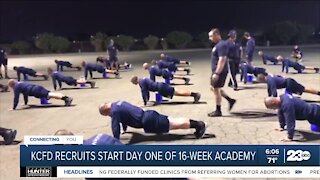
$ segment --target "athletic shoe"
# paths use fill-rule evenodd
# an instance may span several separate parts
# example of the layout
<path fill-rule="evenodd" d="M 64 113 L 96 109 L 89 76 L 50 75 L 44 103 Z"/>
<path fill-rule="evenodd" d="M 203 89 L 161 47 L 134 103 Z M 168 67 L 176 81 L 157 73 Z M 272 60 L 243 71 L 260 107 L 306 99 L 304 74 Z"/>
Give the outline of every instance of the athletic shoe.
<path fill-rule="evenodd" d="M 190 80 L 190 78 L 185 78 L 185 83 L 186 85 L 189 84 Z"/>
<path fill-rule="evenodd" d="M 4 135 L 4 144 L 7 145 L 11 144 L 14 140 L 16 136 L 17 132 L 16 130 L 6 130 L 5 134 Z"/>
<path fill-rule="evenodd" d="M 199 127 L 197 129 L 196 127 L 196 132 L 194 134 L 198 140 L 199 139 L 202 138 L 205 134 L 205 132 L 207 128 L 207 124 L 205 122 L 201 121 L 197 122 L 199 123 Z"/>
<path fill-rule="evenodd" d="M 200 93 L 196 93 L 196 95 L 194 97 L 194 103 L 199 103 L 200 97 L 201 99 L 201 94 Z"/>
<path fill-rule="evenodd" d="M 191 69 L 186 69 L 187 75 L 189 75 L 191 71 Z"/>
<path fill-rule="evenodd" d="M 80 71 L 81 71 L 82 68 L 81 67 L 77 67 L 77 70 Z"/>
<path fill-rule="evenodd" d="M 95 81 L 91 81 L 90 84 L 92 89 L 93 88 L 95 87 Z"/>
<path fill-rule="evenodd" d="M 12 79 L 10 77 L 6 75 L 5 78 L 6 79 Z"/>
<path fill-rule="evenodd" d="M 48 75 L 44 75 L 43 78 L 44 76 L 44 80 L 48 80 L 49 76 L 48 78 Z"/>
<path fill-rule="evenodd" d="M 319 68 L 315 68 L 315 73 L 319 73 Z"/>
<path fill-rule="evenodd" d="M 210 113 L 208 113 L 208 116 L 211 117 L 221 117 L 222 115 L 221 111 L 216 111 L 218 110 L 214 111 Z"/>
<path fill-rule="evenodd" d="M 236 100 L 235 99 L 231 99 L 229 102 L 229 112 L 231 110 L 236 102 Z"/>
<path fill-rule="evenodd" d="M 117 75 L 114 77 L 119 78 L 120 78 L 120 73 L 117 71 L 113 74 Z"/>
<path fill-rule="evenodd" d="M 68 96 L 65 100 L 65 106 L 70 106 L 73 100 L 73 98 L 69 97 Z"/>

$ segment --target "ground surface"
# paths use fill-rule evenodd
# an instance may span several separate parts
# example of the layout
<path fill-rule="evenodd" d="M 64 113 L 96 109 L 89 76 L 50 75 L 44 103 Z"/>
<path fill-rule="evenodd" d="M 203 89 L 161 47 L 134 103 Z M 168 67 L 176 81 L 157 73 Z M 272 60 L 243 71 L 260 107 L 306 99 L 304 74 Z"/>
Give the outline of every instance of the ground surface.
<path fill-rule="evenodd" d="M 277 132 L 272 129 L 278 127 L 276 112 L 272 110 L 268 110 L 264 107 L 263 100 L 267 93 L 265 84 L 240 85 L 241 90 L 236 92 L 225 86 L 226 93 L 238 100 L 232 112 L 227 112 L 227 102 L 223 101 L 222 109 L 224 116 L 219 118 L 208 118 L 206 114 L 215 108 L 214 97 L 209 87 L 210 65 L 210 49 L 199 50 L 167 51 L 171 55 L 192 61 L 191 86 L 180 85 L 174 87 L 200 92 L 202 95 L 200 104 L 192 105 L 192 98 L 174 98 L 162 106 L 150 107 L 144 109 L 153 109 L 167 115 L 176 117 L 183 116 L 206 121 L 209 125 L 205 139 L 194 140 L 192 130 L 174 131 L 167 135 L 158 136 L 152 135 L 146 135 L 140 130 L 129 128 L 129 132 L 121 137 L 121 142 L 133 144 L 282 144 L 279 139 L 286 136 L 286 132 Z M 13 99 L 13 92 L 0 93 L 0 127 L 13 128 L 18 130 L 17 139 L 23 139 L 23 135 L 52 135 L 57 129 L 66 128 L 77 134 L 87 138 L 98 133 L 106 133 L 111 134 L 110 119 L 99 115 L 98 108 L 99 104 L 109 101 L 125 100 L 141 106 L 142 102 L 139 87 L 131 84 L 128 79 L 133 75 L 148 76 L 147 72 L 143 70 L 141 66 L 143 62 L 159 57 L 160 51 L 147 51 L 143 52 L 120 52 L 120 60 L 125 60 L 134 64 L 134 70 L 121 73 L 122 79 L 97 79 L 97 89 L 68 89 L 59 91 L 74 98 L 73 107 L 63 107 L 63 101 L 49 100 L 54 105 L 62 105 L 44 108 L 38 107 L 39 99 L 30 98 L 29 103 L 33 107 L 23 107 L 23 98 L 20 98 L 19 110 L 9 112 L 8 109 L 12 107 Z M 53 61 L 55 58 L 69 60 L 75 64 L 79 64 L 84 60 L 95 63 L 95 58 L 104 53 L 83 53 L 81 54 L 22 56 L 9 57 L 10 76 L 15 78 L 16 74 L 12 71 L 12 67 L 20 65 L 31 67 L 40 72 L 44 72 L 48 66 L 55 68 Z M 14 144 L 9 146 L 0 146 L 0 179 L 19 179 L 19 146 Z M 299 121 L 296 126 L 298 136 L 297 139 L 305 137 L 305 141 L 293 142 L 291 144 L 320 144 L 320 135 L 310 131 L 310 125 L 305 121 Z M 288 74 L 285 76 L 294 78 L 306 86 L 320 89 L 320 75 L 310 71 L 310 73 L 302 74 Z M 304 48 L 306 65 L 320 66 L 320 54 L 319 47 Z M 281 65 L 262 65 L 261 59 L 256 56 L 253 65 L 265 67 L 271 73 L 281 74 Z M 289 56 L 291 48 L 264 48 L 265 53 L 276 55 L 281 54 Z M 316 103 L 320 103 L 320 96 L 304 94 L 300 98 Z M 40 84 L 53 91 L 51 79 L 48 81 L 30 81 L 33 83 Z M 84 72 L 77 71 L 65 71 L 64 74 L 80 77 Z M 5 79 L 0 81 L 2 84 L 6 83 Z M 175 83 L 182 83 L 178 80 L 174 80 Z M 98 74 L 93 75 L 97 77 L 102 77 Z M 151 94 L 151 98 L 156 97 Z M 64 85 L 65 88 L 70 88 Z"/>

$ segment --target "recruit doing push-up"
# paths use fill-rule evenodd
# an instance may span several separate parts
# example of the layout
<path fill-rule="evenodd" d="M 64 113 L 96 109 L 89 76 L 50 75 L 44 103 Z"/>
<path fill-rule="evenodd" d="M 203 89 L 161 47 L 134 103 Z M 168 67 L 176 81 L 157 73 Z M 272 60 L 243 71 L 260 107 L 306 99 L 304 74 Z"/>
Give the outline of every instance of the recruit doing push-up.
<path fill-rule="evenodd" d="M 168 62 L 163 60 L 154 60 L 153 59 L 152 64 L 156 64 L 160 69 L 167 69 L 172 72 L 180 71 L 184 71 L 188 74 L 186 75 L 189 75 L 191 71 L 191 69 L 187 68 L 177 67 L 177 65 L 176 64 L 172 62 Z"/>
<path fill-rule="evenodd" d="M 280 129 L 275 129 L 281 131 L 285 130 L 286 125 L 288 134 L 287 138 L 282 139 L 282 141 L 291 141 L 293 140 L 296 122 L 294 121 L 299 120 L 307 120 L 309 123 L 317 126 L 320 127 L 320 105 L 314 104 L 309 104 L 302 100 L 291 95 L 287 94 L 284 94 L 279 97 L 271 97 L 265 98 L 265 106 L 270 109 L 278 109 L 278 116 L 280 127 Z"/>
<path fill-rule="evenodd" d="M 105 67 L 108 69 L 112 69 L 112 61 L 111 61 L 107 58 L 100 56 L 98 58 L 97 56 L 96 62 L 99 62 L 105 64 Z M 118 69 L 122 69 L 124 70 L 132 68 L 132 64 L 127 63 L 129 62 L 120 63 L 119 61 L 118 65 Z"/>
<path fill-rule="evenodd" d="M 287 92 L 301 95 L 305 92 L 306 93 L 314 94 L 316 95 L 320 95 L 320 91 L 312 88 L 308 88 L 302 85 L 293 79 L 291 78 L 285 78 L 281 76 L 277 75 L 267 74 L 259 74 L 257 80 L 262 83 L 267 83 L 268 95 L 269 96 L 277 97 L 277 89 L 281 89 L 286 88 L 286 90 Z"/>
<path fill-rule="evenodd" d="M 167 61 L 168 62 L 172 62 L 178 65 L 191 65 L 191 64 L 190 62 L 185 60 L 181 60 L 177 58 L 169 56 L 163 53 L 161 53 L 160 56 L 161 60 Z"/>
<path fill-rule="evenodd" d="M 28 76 L 37 77 L 42 77 L 45 79 L 43 80 L 48 80 L 48 76 L 42 73 L 37 72 L 34 70 L 30 68 L 27 68 L 22 66 L 16 67 L 18 66 L 14 66 L 13 68 L 17 73 L 17 78 L 19 82 L 21 80 L 20 75 L 23 74 L 24 78 L 24 80 L 28 80 Z"/>
<path fill-rule="evenodd" d="M 84 76 L 85 74 L 85 79 L 87 79 L 88 75 L 89 72 L 91 78 L 93 78 L 92 72 L 97 71 L 95 72 L 101 73 L 114 74 L 116 79 L 117 78 L 118 78 L 120 74 L 117 70 L 110 70 L 103 66 L 98 64 L 88 63 L 87 64 L 84 60 L 82 63 L 82 65 L 84 68 L 85 73 Z"/>
<path fill-rule="evenodd" d="M 19 98 L 20 94 L 23 94 L 24 98 L 25 105 L 29 104 L 28 103 L 28 97 L 31 96 L 41 99 L 43 98 L 46 99 L 52 99 L 50 98 L 62 100 L 65 102 L 65 106 L 70 106 L 72 102 L 73 99 L 70 97 L 66 96 L 61 93 L 53 92 L 51 92 L 43 87 L 39 85 L 32 84 L 27 82 L 17 82 L 16 80 L 12 79 L 11 78 L 8 82 L 9 87 L 13 89 L 14 95 L 14 99 L 13 108 L 8 110 L 15 110 L 19 102 Z"/>
<path fill-rule="evenodd" d="M 291 60 L 288 58 L 283 58 L 283 57 L 279 55 L 278 57 L 277 55 L 277 60 L 281 62 L 282 62 L 282 71 L 283 73 L 285 69 L 285 73 L 288 73 L 289 71 L 289 67 L 291 67 L 295 69 L 298 73 L 302 73 L 302 71 L 307 70 L 313 70 L 316 72 L 314 73 L 319 73 L 319 68 L 313 67 L 305 66 L 297 62 L 295 62 Z"/>
<path fill-rule="evenodd" d="M 64 76 L 61 72 L 57 71 L 54 71 L 50 68 L 48 68 L 48 74 L 51 75 L 52 80 L 55 91 L 57 88 L 57 83 L 58 83 L 60 90 L 62 87 L 62 82 L 66 83 L 67 85 L 74 86 L 85 84 L 90 84 L 91 88 L 94 88 L 95 86 L 95 81 L 91 81 L 83 79 L 80 79 L 78 80 L 70 76 Z"/>
<path fill-rule="evenodd" d="M 161 76 L 165 79 L 173 80 L 174 79 L 180 79 L 185 81 L 185 84 L 189 84 L 190 80 L 190 78 L 186 78 L 188 77 L 174 75 L 173 73 L 165 69 L 161 69 L 154 65 L 151 65 L 147 63 L 144 63 L 143 66 L 144 69 L 149 71 L 150 77 L 151 80 L 156 81 L 156 76 Z"/>
<path fill-rule="evenodd" d="M 155 82 L 150 79 L 145 77 L 143 78 L 138 78 L 137 76 L 133 76 L 131 79 L 131 82 L 135 85 L 139 84 L 139 85 L 141 89 L 142 96 L 144 103 L 144 105 L 147 105 L 147 103 L 149 100 L 150 96 L 149 92 L 159 92 L 159 94 L 165 97 L 172 99 L 174 95 L 175 96 L 179 96 L 192 97 L 194 98 L 194 103 L 198 103 L 200 99 L 201 95 L 200 93 L 194 92 L 187 90 L 178 90 L 165 83 L 159 82 Z"/>
<path fill-rule="evenodd" d="M 267 64 L 267 61 L 269 61 L 273 63 L 274 65 L 278 64 L 278 61 L 276 57 L 274 56 L 267 55 L 262 51 L 258 51 L 258 55 L 262 58 L 263 64 Z"/>
<path fill-rule="evenodd" d="M 143 128 L 146 133 L 154 133 L 158 134 L 163 133 L 167 133 L 172 130 L 177 129 L 195 129 L 194 134 L 196 138 L 201 138 L 204 136 L 207 126 L 203 121 L 198 121 L 187 118 L 175 118 L 160 114 L 153 110 L 144 110 L 125 101 L 118 101 L 111 103 L 104 103 L 99 106 L 99 111 L 101 115 L 106 116 L 110 116 L 112 120 L 111 124 L 113 136 L 118 139 L 120 138 L 120 123 L 121 123 L 125 133 L 128 126 L 135 128 Z"/>
<path fill-rule="evenodd" d="M 81 71 L 81 67 L 79 66 L 73 66 L 73 64 L 68 61 L 57 60 L 53 61 L 56 63 L 57 67 L 57 71 L 63 71 L 63 68 L 66 67 L 72 69 L 78 69 L 76 70 Z"/>

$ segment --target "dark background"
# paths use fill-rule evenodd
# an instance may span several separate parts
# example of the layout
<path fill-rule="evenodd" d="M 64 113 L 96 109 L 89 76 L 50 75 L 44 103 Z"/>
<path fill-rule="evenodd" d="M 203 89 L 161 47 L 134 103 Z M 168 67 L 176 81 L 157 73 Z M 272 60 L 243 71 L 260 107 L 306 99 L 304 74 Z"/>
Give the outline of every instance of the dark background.
<path fill-rule="evenodd" d="M 8 43 L 18 40 L 30 40 L 38 33 L 48 32 L 58 35 L 64 36 L 70 39 L 78 39 L 82 36 L 90 35 L 100 31 L 109 35 L 126 34 L 139 38 L 152 34 L 161 37 L 174 30 L 182 30 L 190 33 L 194 35 L 203 31 L 207 31 L 214 27 L 227 30 L 235 27 L 247 30 L 251 32 L 257 32 L 262 31 L 275 23 L 288 20 L 295 22 L 313 26 L 318 29 L 320 25 L 320 2 L 311 0 L 303 1 L 235 1 L 227 0 L 223 1 L 195 0 L 194 1 L 188 0 L 126 0 L 90 1 L 37 1 L 0 1 L 0 43 Z"/>

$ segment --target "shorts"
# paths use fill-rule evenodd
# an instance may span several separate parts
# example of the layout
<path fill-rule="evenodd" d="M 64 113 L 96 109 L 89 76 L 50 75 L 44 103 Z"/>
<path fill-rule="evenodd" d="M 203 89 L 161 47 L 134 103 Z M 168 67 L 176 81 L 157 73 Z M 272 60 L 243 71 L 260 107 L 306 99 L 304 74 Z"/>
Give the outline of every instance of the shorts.
<path fill-rule="evenodd" d="M 37 86 L 33 87 L 30 94 L 28 95 L 33 96 L 37 98 L 47 98 L 48 100 L 48 96 L 50 91 L 49 91 L 43 87 L 41 86 Z"/>
<path fill-rule="evenodd" d="M 224 86 L 228 73 L 222 73 L 221 75 L 220 73 L 218 80 L 214 82 L 212 78 L 212 74 L 210 78 L 210 83 L 212 87 L 216 88 L 220 88 L 224 87 Z"/>
<path fill-rule="evenodd" d="M 172 72 L 176 72 L 177 70 L 177 66 L 176 65 L 172 63 L 172 64 L 169 65 L 168 70 Z"/>
<path fill-rule="evenodd" d="M 293 79 L 292 78 L 288 78 L 286 81 L 286 90 L 295 94 L 299 94 L 300 95 L 304 92 L 305 88 L 305 87 L 297 82 Z"/>
<path fill-rule="evenodd" d="M 0 59 L 0 65 L 2 65 L 6 66 L 8 62 L 8 59 Z"/>
<path fill-rule="evenodd" d="M 299 72 L 302 72 L 305 68 L 306 67 L 298 63 L 296 63 L 293 68 Z"/>
<path fill-rule="evenodd" d="M 158 89 L 158 91 L 162 96 L 172 99 L 172 98 L 174 95 L 174 93 L 175 89 L 169 85 L 165 83 L 160 83 L 160 85 Z"/>
<path fill-rule="evenodd" d="M 66 76 L 68 77 L 65 77 L 62 79 L 63 81 L 64 82 L 68 85 L 72 86 L 70 85 L 72 85 L 76 86 L 77 84 L 77 80 L 70 76 Z"/>
<path fill-rule="evenodd" d="M 36 73 L 38 73 L 34 70 L 27 70 L 26 73 L 23 73 L 34 77 L 36 77 Z"/>
<path fill-rule="evenodd" d="M 163 70 L 162 72 L 162 76 L 164 79 L 168 79 L 172 80 L 173 78 L 173 74 L 170 72 L 166 70 Z"/>
<path fill-rule="evenodd" d="M 73 65 L 69 62 L 65 62 L 61 65 L 71 68 L 72 66 Z"/>
<path fill-rule="evenodd" d="M 145 111 L 142 119 L 142 123 L 145 133 L 165 133 L 169 132 L 169 121 L 168 116 L 163 115 L 158 113 L 158 112 L 152 110 L 148 110 L 146 111 Z"/>

